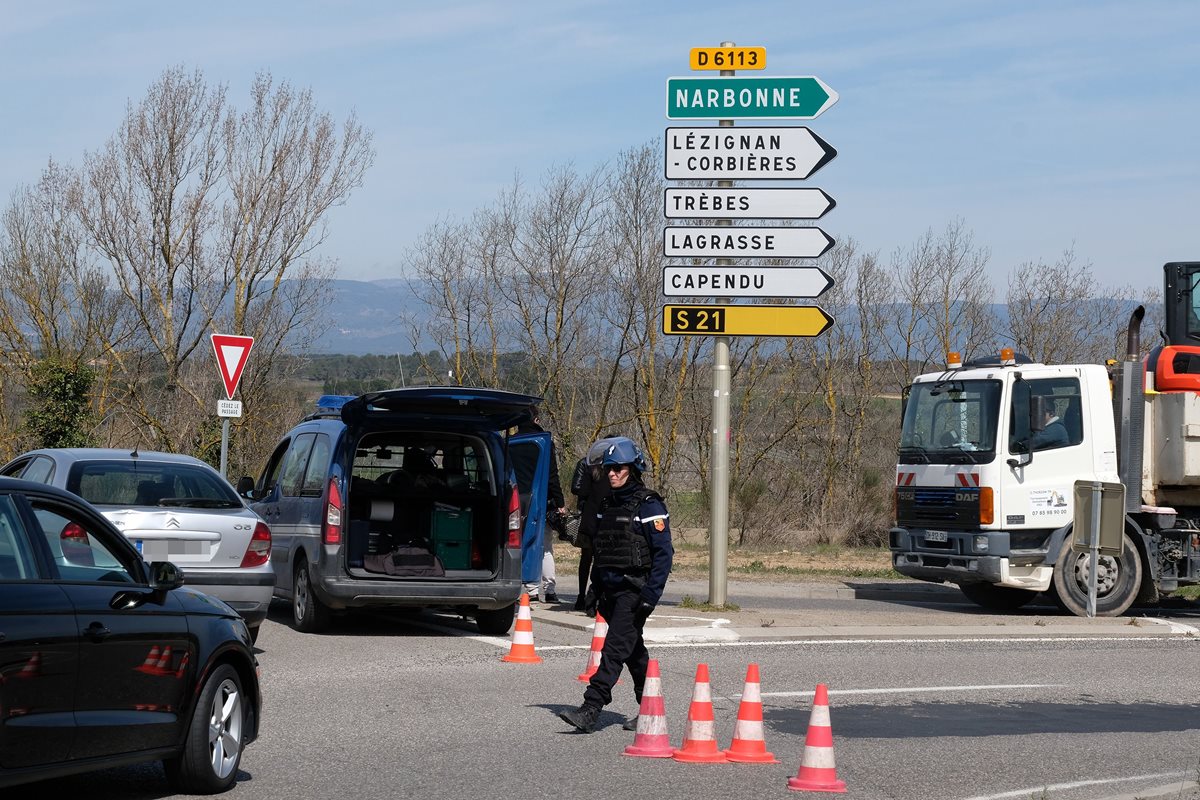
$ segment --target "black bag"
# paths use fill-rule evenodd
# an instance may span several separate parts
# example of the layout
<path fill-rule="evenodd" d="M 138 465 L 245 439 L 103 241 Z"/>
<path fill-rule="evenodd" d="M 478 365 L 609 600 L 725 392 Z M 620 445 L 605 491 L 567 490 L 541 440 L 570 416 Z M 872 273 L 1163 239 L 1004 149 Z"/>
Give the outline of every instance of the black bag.
<path fill-rule="evenodd" d="M 551 510 L 548 514 L 548 524 L 556 531 L 558 539 L 577 547 L 581 546 L 579 540 L 580 520 L 581 516 L 579 512 L 569 512 L 565 514 L 561 514 L 555 510 Z"/>
<path fill-rule="evenodd" d="M 423 547 L 411 545 L 399 545 L 388 553 L 364 556 L 363 568 L 367 571 L 386 574 L 391 576 L 414 577 L 444 577 L 444 569 L 440 560 L 433 552 Z"/>

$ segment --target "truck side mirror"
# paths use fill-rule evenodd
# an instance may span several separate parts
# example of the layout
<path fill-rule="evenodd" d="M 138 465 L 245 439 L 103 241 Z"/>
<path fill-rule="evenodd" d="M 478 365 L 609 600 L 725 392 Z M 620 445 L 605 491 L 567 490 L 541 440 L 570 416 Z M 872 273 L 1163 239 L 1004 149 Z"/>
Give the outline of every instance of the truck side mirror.
<path fill-rule="evenodd" d="M 1045 396 L 1035 395 L 1030 397 L 1029 410 L 1029 430 L 1032 432 L 1038 432 L 1044 430 L 1044 423 L 1045 415 L 1049 407 L 1049 400 Z"/>

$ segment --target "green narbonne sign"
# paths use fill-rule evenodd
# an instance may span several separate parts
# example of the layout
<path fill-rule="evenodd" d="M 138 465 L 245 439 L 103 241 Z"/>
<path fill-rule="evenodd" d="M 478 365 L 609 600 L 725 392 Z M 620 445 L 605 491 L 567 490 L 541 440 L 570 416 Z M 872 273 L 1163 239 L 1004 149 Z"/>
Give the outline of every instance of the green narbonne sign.
<path fill-rule="evenodd" d="M 745 118 L 810 119 L 816 117 L 838 100 L 838 94 L 819 79 L 812 76 L 753 77 L 673 77 L 667 79 L 667 97 L 666 116 L 670 119 L 722 119 Z"/>

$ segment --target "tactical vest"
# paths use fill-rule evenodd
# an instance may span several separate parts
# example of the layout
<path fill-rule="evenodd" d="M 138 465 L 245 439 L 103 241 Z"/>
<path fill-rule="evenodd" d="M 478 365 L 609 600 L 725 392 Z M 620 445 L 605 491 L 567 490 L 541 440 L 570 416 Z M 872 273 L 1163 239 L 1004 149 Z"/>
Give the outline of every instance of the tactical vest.
<path fill-rule="evenodd" d="M 634 521 L 641 504 L 649 498 L 661 499 L 657 493 L 643 487 L 634 492 L 624 504 L 606 507 L 603 511 L 593 535 L 593 550 L 596 566 L 627 574 L 635 574 L 649 572 L 651 561 L 649 541 Z"/>

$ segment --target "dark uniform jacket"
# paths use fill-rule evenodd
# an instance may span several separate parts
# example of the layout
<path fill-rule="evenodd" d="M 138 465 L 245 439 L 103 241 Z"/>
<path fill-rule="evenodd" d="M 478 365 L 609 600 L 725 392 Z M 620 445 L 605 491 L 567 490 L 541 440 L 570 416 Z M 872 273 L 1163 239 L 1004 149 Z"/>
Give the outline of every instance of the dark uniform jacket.
<path fill-rule="evenodd" d="M 631 569 L 618 569 L 602 566 L 605 560 L 602 553 L 597 550 L 592 571 L 592 582 L 602 591 L 612 591 L 631 588 L 638 590 L 642 600 L 655 607 L 660 600 L 673 563 L 673 550 L 668 513 L 664 503 L 657 495 L 651 494 L 634 508 L 629 524 L 631 533 L 645 537 L 648 548 L 649 564 L 647 568 Z M 627 485 L 612 491 L 603 501 L 597 520 L 597 527 L 611 525 L 616 515 L 623 515 L 623 507 L 640 491 L 645 491 L 643 484 L 631 476 Z M 593 548 L 598 542 L 593 538 Z"/>

